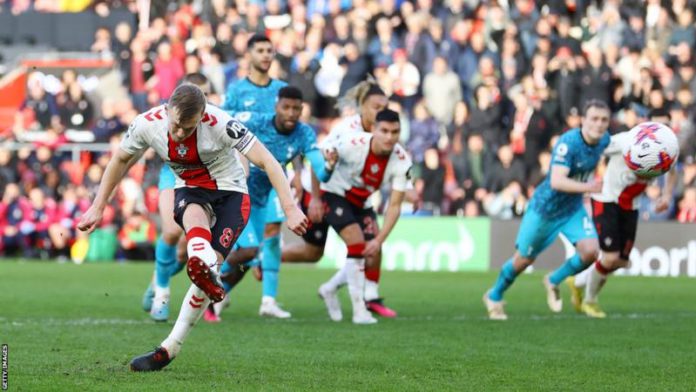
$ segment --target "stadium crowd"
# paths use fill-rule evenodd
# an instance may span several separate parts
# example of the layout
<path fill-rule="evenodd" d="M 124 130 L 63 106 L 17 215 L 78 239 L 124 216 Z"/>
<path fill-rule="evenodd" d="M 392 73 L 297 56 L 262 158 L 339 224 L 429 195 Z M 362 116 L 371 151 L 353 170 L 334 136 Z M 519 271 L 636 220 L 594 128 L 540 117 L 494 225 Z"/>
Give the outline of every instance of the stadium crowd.
<path fill-rule="evenodd" d="M 216 93 L 208 99 L 221 104 L 227 84 L 246 77 L 245 43 L 252 32 L 269 35 L 277 51 L 270 74 L 302 89 L 306 103 L 303 117 L 322 137 L 346 109 L 340 99 L 345 91 L 367 77 L 374 77 L 390 98 L 390 107 L 402 113 L 403 142 L 416 164 L 417 215 L 488 216 L 505 220 L 521 215 L 532 192 L 549 170 L 550 147 L 561 132 L 579 125 L 583 103 L 590 98 L 609 102 L 613 112 L 611 133 L 622 132 L 645 120 L 667 122 L 678 135 L 682 147 L 679 161 L 680 181 L 670 210 L 657 214 L 653 209 L 660 192 L 659 183 L 649 187 L 641 200 L 640 219 L 696 222 L 696 87 L 694 2 L 684 0 L 664 1 L 517 0 L 503 1 L 452 0 L 338 0 L 200 1 L 172 3 L 154 0 L 148 27 L 136 30 L 126 23 L 96 30 L 92 51 L 114 62 L 114 69 L 127 92 L 126 100 L 92 92 L 95 86 L 70 69 L 59 80 L 37 72 L 29 76 L 27 99 L 18 111 L 13 131 L 3 137 L 8 141 L 23 140 L 27 132 L 41 132 L 40 142 L 18 148 L 0 147 L 0 227 L 4 254 L 69 257 L 68 248 L 76 238 L 75 222 L 93 197 L 110 154 L 102 152 L 83 152 L 78 163 L 55 148 L 68 141 L 66 129 L 91 130 L 95 142 L 110 143 L 115 149 L 121 134 L 138 113 L 167 100 L 183 75 L 198 71 L 209 78 Z M 149 258 L 156 232 L 158 158 L 148 153 L 119 187 L 104 225 L 117 233 L 120 258 Z M 3 11 L 18 13 L 27 10 L 57 12 L 59 1 L 0 1 Z M 120 7 L 137 12 L 133 1 L 96 1 L 91 5 L 97 13 Z"/>

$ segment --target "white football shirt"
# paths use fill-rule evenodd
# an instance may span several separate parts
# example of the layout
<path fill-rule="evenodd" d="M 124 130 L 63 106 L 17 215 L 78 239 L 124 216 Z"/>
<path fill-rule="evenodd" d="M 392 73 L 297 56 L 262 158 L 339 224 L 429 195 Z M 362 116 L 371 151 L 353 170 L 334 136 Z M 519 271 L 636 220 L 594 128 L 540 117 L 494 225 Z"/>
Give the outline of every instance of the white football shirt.
<path fill-rule="evenodd" d="M 195 132 L 182 142 L 175 142 L 169 133 L 169 122 L 165 105 L 158 106 L 136 117 L 121 142 L 120 148 L 130 154 L 136 154 L 151 146 L 171 168 L 177 178 L 175 188 L 194 187 L 216 190 L 223 190 L 247 193 L 246 176 L 235 150 L 243 154 L 247 154 L 256 141 L 254 134 L 240 122 L 224 111 L 208 103 L 204 115 Z"/>
<path fill-rule="evenodd" d="M 595 200 L 607 203 L 615 203 L 625 210 L 634 210 L 638 208 L 638 197 L 645 189 L 650 181 L 638 178 L 628 167 L 625 162 L 623 156 L 623 150 L 631 141 L 630 136 L 628 132 L 623 132 L 612 136 L 611 141 L 609 145 L 603 153 L 609 157 L 608 163 L 603 178 L 603 187 L 601 193 L 590 195 Z"/>
<path fill-rule="evenodd" d="M 378 190 L 385 181 L 391 184 L 391 190 L 406 192 L 409 181 L 409 170 L 412 165 L 411 159 L 403 148 L 397 144 L 389 156 L 378 156 L 372 153 L 370 146 L 373 135 L 365 132 L 340 132 L 333 137 L 322 141 L 321 148 L 336 149 L 339 157 L 333 173 L 328 182 L 321 184 L 321 190 L 343 196 L 351 203 L 362 208 L 366 208 L 366 202 L 371 195 Z"/>

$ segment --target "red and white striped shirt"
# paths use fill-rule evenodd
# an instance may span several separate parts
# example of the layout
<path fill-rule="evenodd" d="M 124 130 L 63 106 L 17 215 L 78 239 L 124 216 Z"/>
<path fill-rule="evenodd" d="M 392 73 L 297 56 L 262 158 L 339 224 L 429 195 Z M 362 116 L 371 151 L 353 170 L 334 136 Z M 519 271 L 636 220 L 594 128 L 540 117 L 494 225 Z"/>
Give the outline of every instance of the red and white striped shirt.
<path fill-rule="evenodd" d="M 186 139 L 180 142 L 174 141 L 169 133 L 169 122 L 165 105 L 156 107 L 136 117 L 121 142 L 120 148 L 130 154 L 136 154 L 150 147 L 170 166 L 176 176 L 175 188 L 194 187 L 232 191 L 248 193 L 244 169 L 234 149 L 246 155 L 256 141 L 256 137 L 240 122 L 221 109 L 209 104 L 207 104 L 204 115 L 195 132 Z"/>

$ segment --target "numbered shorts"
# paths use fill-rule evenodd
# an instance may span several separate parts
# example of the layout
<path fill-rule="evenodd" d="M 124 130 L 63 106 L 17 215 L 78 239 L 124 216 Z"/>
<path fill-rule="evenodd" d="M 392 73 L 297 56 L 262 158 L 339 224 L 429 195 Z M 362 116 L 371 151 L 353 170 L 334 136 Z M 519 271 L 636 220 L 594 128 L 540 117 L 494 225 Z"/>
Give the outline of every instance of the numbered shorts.
<path fill-rule="evenodd" d="M 186 207 L 192 204 L 198 204 L 207 212 L 211 219 L 211 229 L 212 239 L 211 244 L 214 250 L 218 251 L 225 258 L 246 226 L 250 216 L 251 205 L 249 196 L 240 192 L 183 187 L 175 189 L 174 219 L 183 228 L 183 215 Z"/>
<path fill-rule="evenodd" d="M 530 208 L 524 214 L 519 230 L 516 242 L 516 248 L 521 256 L 528 258 L 534 258 L 554 242 L 560 232 L 573 244 L 575 244 L 583 239 L 598 238 L 593 224 L 584 208 L 580 208 L 572 215 L 554 219 L 549 219 L 542 216 Z"/>
<path fill-rule="evenodd" d="M 344 197 L 329 193 L 324 193 L 322 197 L 327 209 L 325 220 L 339 235 L 341 230 L 350 225 L 356 223 L 359 225 L 363 233 L 365 241 L 373 240 L 377 232 L 376 214 L 372 208 L 362 208 L 348 202 Z"/>
<path fill-rule="evenodd" d="M 637 229 L 638 213 L 636 210 L 628 210 L 621 208 L 617 203 L 608 203 L 592 200 L 593 219 L 595 227 L 599 237 L 599 244 L 601 249 L 606 252 L 619 252 L 621 259 L 628 260 L 634 243 Z"/>
<path fill-rule="evenodd" d="M 322 221 L 318 223 L 312 222 L 306 233 L 302 237 L 304 241 L 312 245 L 323 248 L 326 243 L 329 225 L 326 221 L 326 217 L 324 217 Z M 303 213 L 308 216 L 309 204 L 311 200 L 311 193 L 304 190 L 300 204 L 300 207 Z"/>
<path fill-rule="evenodd" d="M 158 188 L 160 191 L 168 189 L 174 189 L 176 180 L 173 171 L 166 163 L 162 165 L 160 170 L 159 177 Z"/>

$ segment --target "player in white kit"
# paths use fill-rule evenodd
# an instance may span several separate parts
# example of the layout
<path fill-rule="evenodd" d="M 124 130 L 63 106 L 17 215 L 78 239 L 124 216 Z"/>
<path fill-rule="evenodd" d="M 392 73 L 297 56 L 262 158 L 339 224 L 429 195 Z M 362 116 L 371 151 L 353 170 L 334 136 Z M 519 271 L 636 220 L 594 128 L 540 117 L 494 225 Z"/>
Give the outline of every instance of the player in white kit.
<path fill-rule="evenodd" d="M 603 178 L 603 187 L 601 193 L 591 195 L 594 225 L 597 231 L 602 252 L 599 260 L 579 274 L 566 280 L 571 289 L 571 299 L 576 311 L 584 313 L 589 317 L 602 318 L 607 316 L 598 305 L 597 296 L 611 273 L 628 265 L 630 253 L 634 244 L 638 219 L 638 199 L 653 178 L 640 178 L 628 167 L 622 154 L 624 147 L 633 142 L 628 131 L 612 136 L 610 144 L 603 153 L 610 157 Z M 657 205 L 657 212 L 663 211 L 669 207 L 677 177 L 673 167 L 667 176 L 662 193 Z"/>
<path fill-rule="evenodd" d="M 321 184 L 322 198 L 327 208 L 326 221 L 339 235 L 347 245 L 347 259 L 345 265 L 327 282 L 319 288 L 319 294 L 324 300 L 332 321 L 342 321 L 342 314 L 336 291 L 346 281 L 353 308 L 352 322 L 356 324 L 372 324 L 377 322 L 366 307 L 364 299 L 365 273 L 365 258 L 376 255 L 398 220 L 409 178 L 409 172 L 412 162 L 403 148 L 398 143 L 400 132 L 399 114 L 387 109 L 378 113 L 372 133 L 358 132 L 344 132 L 328 138 L 322 143 L 321 148 L 327 151 L 327 161 L 332 162 L 331 151 L 338 155 L 331 178 L 326 182 Z M 376 226 L 376 215 L 373 208 L 367 204 L 368 198 L 375 192 L 379 190 L 383 182 L 391 183 L 391 194 L 386 211 L 382 229 L 377 233 Z"/>
<path fill-rule="evenodd" d="M 188 257 L 187 272 L 193 283 L 186 294 L 177 320 L 169 336 L 154 351 L 133 359 L 129 366 L 134 371 L 148 371 L 159 370 L 168 365 L 178 353 L 185 338 L 203 313 L 210 301 L 220 301 L 225 295 L 217 272 L 219 266 L 246 225 L 250 210 L 250 201 L 247 192 L 245 172 L 234 150 L 246 156 L 252 163 L 266 171 L 286 214 L 288 227 L 299 236 L 306 232 L 307 219 L 294 203 L 288 183 L 280 166 L 267 150 L 245 126 L 217 107 L 207 104 L 204 93 L 196 86 L 184 84 L 176 88 L 167 105 L 156 107 L 136 117 L 121 142 L 120 148 L 112 157 L 106 169 L 93 204 L 83 216 L 78 226 L 80 230 L 91 232 L 101 221 L 104 208 L 111 193 L 130 167 L 149 146 L 171 167 L 176 176 L 174 212 L 175 221 L 182 227 L 186 236 Z"/>

